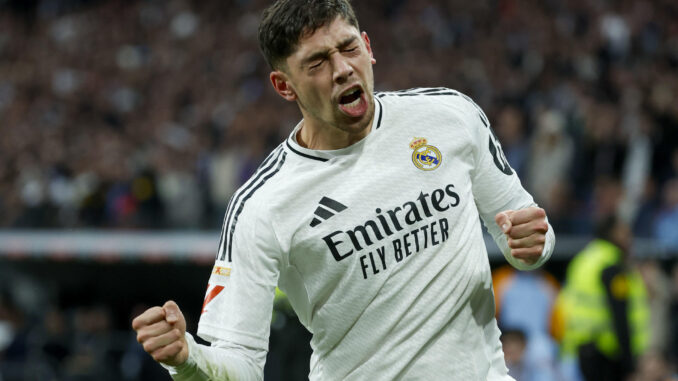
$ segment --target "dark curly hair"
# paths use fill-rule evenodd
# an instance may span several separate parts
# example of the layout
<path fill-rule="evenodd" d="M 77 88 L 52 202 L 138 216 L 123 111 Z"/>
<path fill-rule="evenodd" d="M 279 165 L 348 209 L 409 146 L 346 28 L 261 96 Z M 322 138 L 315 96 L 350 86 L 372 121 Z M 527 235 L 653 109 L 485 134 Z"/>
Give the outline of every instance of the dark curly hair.
<path fill-rule="evenodd" d="M 358 21 L 349 0 L 278 0 L 264 11 L 258 33 L 260 48 L 265 59 L 271 68 L 275 70 L 282 68 L 286 59 L 295 51 L 301 38 L 332 22 L 336 17 L 340 16 L 349 24 L 359 29 Z"/>

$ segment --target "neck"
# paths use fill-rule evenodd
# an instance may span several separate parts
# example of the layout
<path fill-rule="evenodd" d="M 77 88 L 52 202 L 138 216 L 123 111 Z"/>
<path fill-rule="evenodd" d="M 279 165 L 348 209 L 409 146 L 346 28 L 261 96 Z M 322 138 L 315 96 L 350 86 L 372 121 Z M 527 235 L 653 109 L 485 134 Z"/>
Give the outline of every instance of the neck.
<path fill-rule="evenodd" d="M 371 132 L 372 120 L 362 130 L 351 132 L 338 129 L 334 127 L 327 126 L 321 127 L 314 127 L 311 123 L 307 123 L 305 119 L 302 125 L 296 136 L 298 144 L 303 147 L 315 150 L 334 150 L 344 148 L 352 145 L 363 139 Z"/>

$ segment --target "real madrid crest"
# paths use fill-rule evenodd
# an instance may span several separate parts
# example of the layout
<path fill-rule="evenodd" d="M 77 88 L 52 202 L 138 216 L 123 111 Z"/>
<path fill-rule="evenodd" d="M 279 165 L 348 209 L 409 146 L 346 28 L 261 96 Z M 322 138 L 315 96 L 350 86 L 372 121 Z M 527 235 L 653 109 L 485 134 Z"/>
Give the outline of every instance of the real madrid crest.
<path fill-rule="evenodd" d="M 436 169 L 442 163 L 442 156 L 440 150 L 434 146 L 427 144 L 427 139 L 420 137 L 415 137 L 410 143 L 410 148 L 414 150 L 412 156 L 412 160 L 415 166 L 421 170 L 428 171 Z"/>

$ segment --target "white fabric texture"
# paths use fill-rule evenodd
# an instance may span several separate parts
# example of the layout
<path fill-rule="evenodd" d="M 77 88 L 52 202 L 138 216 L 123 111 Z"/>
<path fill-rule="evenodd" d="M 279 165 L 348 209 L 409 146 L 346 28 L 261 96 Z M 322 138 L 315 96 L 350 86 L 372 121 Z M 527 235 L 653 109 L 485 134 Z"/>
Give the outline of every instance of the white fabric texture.
<path fill-rule="evenodd" d="M 539 267 L 551 254 L 555 240 L 550 226 L 541 260 L 531 267 L 511 257 L 505 237 L 493 220 L 497 212 L 536 205 L 508 164 L 483 112 L 469 98 L 451 89 L 439 88 L 376 93 L 376 110 L 371 132 L 360 142 L 336 151 L 316 151 L 303 148 L 294 141 L 298 129 L 264 162 L 256 174 L 233 196 L 225 217 L 221 241 L 197 334 L 213 344 L 210 348 L 191 343 L 189 365 L 171 370 L 176 380 L 220 379 L 262 379 L 275 286 L 285 291 L 301 322 L 313 333 L 310 380 L 509 380 L 496 324 L 489 262 L 482 235 L 481 218 L 509 262 L 520 270 Z"/>

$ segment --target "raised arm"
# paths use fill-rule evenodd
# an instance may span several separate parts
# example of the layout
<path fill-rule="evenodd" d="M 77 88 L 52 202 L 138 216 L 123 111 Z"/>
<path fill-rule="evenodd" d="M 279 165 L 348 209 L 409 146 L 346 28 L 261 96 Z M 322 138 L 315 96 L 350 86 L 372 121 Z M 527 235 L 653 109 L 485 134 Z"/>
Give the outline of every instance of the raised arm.
<path fill-rule="evenodd" d="M 262 380 L 268 344 L 274 297 L 283 256 L 266 207 L 269 203 L 255 198 L 238 197 L 245 192 L 251 196 L 259 180 L 256 176 L 235 194 L 227 210 L 217 256 L 208 284 L 198 328 L 198 335 L 212 344 L 207 346 L 197 344 L 191 335 L 185 332 L 186 324 L 180 309 L 174 302 L 167 302 L 164 306 L 151 308 L 135 319 L 133 325 L 139 341 L 150 355 L 167 369 L 175 381 L 218 380 Z"/>
<path fill-rule="evenodd" d="M 177 304 L 172 301 L 167 301 L 162 307 L 156 306 L 149 309 L 134 319 L 132 325 L 137 333 L 137 340 L 152 357 L 168 370 L 173 379 L 178 381 L 235 380 L 261 380 L 266 355 L 265 351 L 225 342 L 217 342 L 208 347 L 196 343 L 192 336 L 185 331 L 186 323 L 182 312 Z"/>
<path fill-rule="evenodd" d="M 548 223 L 545 211 L 537 206 L 532 197 L 522 186 L 516 173 L 512 169 L 504 156 L 499 142 L 491 129 L 489 121 L 481 109 L 470 98 L 466 98 L 466 126 L 474 143 L 474 156 L 475 164 L 473 176 L 473 193 L 479 213 L 485 225 L 505 257 L 510 264 L 520 270 L 531 270 L 539 267 L 551 256 L 555 242 L 555 236 L 552 228 Z"/>

